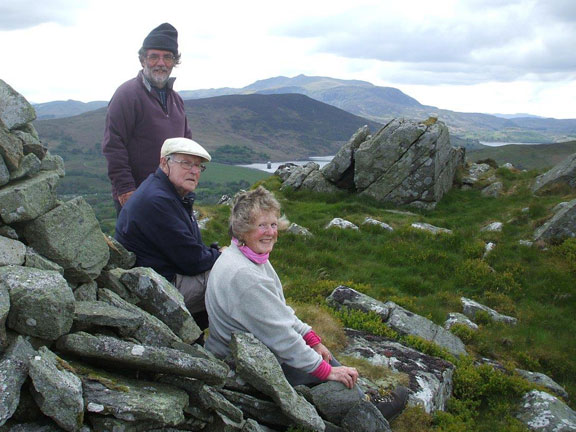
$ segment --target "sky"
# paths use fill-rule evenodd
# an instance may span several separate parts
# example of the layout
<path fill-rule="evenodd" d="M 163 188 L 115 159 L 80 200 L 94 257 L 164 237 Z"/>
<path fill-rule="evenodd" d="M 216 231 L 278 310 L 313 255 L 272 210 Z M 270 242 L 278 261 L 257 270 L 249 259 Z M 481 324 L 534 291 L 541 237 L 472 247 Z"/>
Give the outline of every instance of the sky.
<path fill-rule="evenodd" d="M 137 52 L 147 34 L 162 22 L 169 22 L 177 28 L 183 63 L 173 70 L 178 91 L 226 87 L 241 88 L 259 80 L 280 76 L 293 77 L 299 74 L 366 81 L 378 86 L 395 87 L 424 104 L 461 112 L 506 113 L 523 113 L 556 118 L 576 118 L 576 0 L 292 0 L 286 1 L 262 0 L 0 0 L 0 44 L 4 52 L 0 64 L 0 77 L 32 103 L 71 99 L 82 101 L 109 100 L 118 86 L 136 75 L 140 68 Z"/>

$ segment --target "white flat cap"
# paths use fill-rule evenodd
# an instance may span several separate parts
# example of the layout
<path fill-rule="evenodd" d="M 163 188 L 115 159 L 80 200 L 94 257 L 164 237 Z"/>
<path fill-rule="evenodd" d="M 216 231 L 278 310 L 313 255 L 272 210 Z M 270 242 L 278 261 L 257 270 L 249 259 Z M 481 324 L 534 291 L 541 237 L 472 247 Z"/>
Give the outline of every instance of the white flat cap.
<path fill-rule="evenodd" d="M 162 146 L 161 151 L 161 158 L 175 153 L 188 154 L 200 157 L 208 162 L 212 159 L 210 155 L 199 143 L 187 138 L 180 137 L 176 138 L 170 138 L 165 140 Z"/>

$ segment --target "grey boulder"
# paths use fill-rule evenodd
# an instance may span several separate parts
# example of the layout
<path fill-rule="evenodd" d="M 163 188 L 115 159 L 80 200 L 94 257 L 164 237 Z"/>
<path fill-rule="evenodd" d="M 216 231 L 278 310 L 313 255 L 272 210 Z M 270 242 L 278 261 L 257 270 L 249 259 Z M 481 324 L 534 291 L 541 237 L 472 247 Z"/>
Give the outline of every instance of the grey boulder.
<path fill-rule="evenodd" d="M 155 316 L 169 326 L 175 334 L 181 338 L 184 342 L 191 343 L 195 341 L 201 335 L 201 331 L 192 317 L 185 305 L 183 297 L 174 286 L 163 277 L 150 268 L 137 267 L 133 269 L 122 271 L 120 278 L 128 290 L 139 299 L 137 306 Z"/>
<path fill-rule="evenodd" d="M 5 126 L 9 129 L 15 129 L 30 123 L 36 119 L 36 114 L 34 109 L 30 103 L 20 94 L 4 81 L 0 79 L 0 119 Z"/>
<path fill-rule="evenodd" d="M 400 343 L 378 336 L 346 328 L 346 333 L 348 337 L 348 344 L 341 355 L 363 359 L 376 366 L 388 367 L 392 372 L 406 374 L 410 383 L 406 386 L 410 389 L 408 404 L 421 406 L 428 413 L 446 409 L 446 405 L 451 395 L 453 386 L 453 376 L 455 369 L 454 365 L 445 360 L 424 354 Z"/>
<path fill-rule="evenodd" d="M 2 390 L 0 393 L 0 426 L 4 425 L 8 419 L 10 419 L 18 406 L 22 386 L 28 375 L 30 359 L 36 354 L 30 343 L 20 336 L 9 347 L 0 360 L 0 387 Z"/>
<path fill-rule="evenodd" d="M 26 251 L 26 246 L 18 240 L 14 240 L 6 237 L 0 236 L 0 266 L 13 265 L 23 265 L 25 261 Z"/>
<path fill-rule="evenodd" d="M 218 385 L 224 383 L 229 368 L 222 362 L 194 357 L 184 352 L 169 348 L 136 344 L 107 336 L 95 336 L 82 332 L 62 336 L 57 342 L 58 349 L 64 352 L 80 356 L 86 359 L 105 364 L 114 363 L 135 370 L 140 370 L 180 375 L 203 380 L 206 384 Z"/>
<path fill-rule="evenodd" d="M 561 241 L 567 238 L 572 238 L 576 237 L 576 199 L 570 201 L 560 208 L 549 221 L 545 223 L 535 231 L 533 236 L 535 241 L 541 240 L 550 242 L 551 241 Z"/>
<path fill-rule="evenodd" d="M 5 223 L 9 224 L 17 222 L 23 222 L 32 220 L 42 215 L 52 209 L 56 206 L 56 187 L 59 181 L 59 176 L 53 172 L 42 172 L 34 177 L 14 182 L 0 189 L 0 201 L 2 205 L 0 209 L 0 216 Z"/>
<path fill-rule="evenodd" d="M 296 424 L 315 431 L 324 431 L 325 425 L 314 407 L 295 391 L 286 379 L 278 361 L 271 351 L 254 336 L 247 333 L 234 333 L 230 345 L 231 353 L 234 358 L 238 375 L 264 394 L 270 396 L 280 407 L 283 413 L 291 419 Z"/>
<path fill-rule="evenodd" d="M 121 328 L 120 333 L 122 336 L 131 337 L 146 345 L 170 347 L 174 346 L 174 344 L 182 342 L 180 338 L 174 334 L 168 326 L 157 318 L 125 300 L 111 290 L 105 289 L 100 289 L 98 293 L 99 300 L 141 317 L 141 324 L 136 329 L 126 328 Z"/>
<path fill-rule="evenodd" d="M 362 395 L 357 388 L 349 389 L 340 382 L 333 381 L 329 381 L 313 387 L 310 392 L 314 405 L 324 419 L 332 423 L 339 424 L 351 408 L 357 404 L 362 399 Z"/>
<path fill-rule="evenodd" d="M 108 261 L 110 256 L 107 244 L 93 210 L 87 202 L 81 197 L 77 197 L 59 206 L 30 222 L 24 227 L 24 236 L 28 240 L 28 244 L 41 254 L 64 267 L 66 279 L 73 282 L 89 282 L 97 277 Z"/>
<path fill-rule="evenodd" d="M 537 177 L 532 188 L 532 191 L 537 194 L 545 193 L 554 189 L 563 187 L 572 190 L 576 189 L 576 152 L 566 158 L 551 169 L 545 173 Z"/>
<path fill-rule="evenodd" d="M 481 311 L 488 314 L 493 321 L 503 323 L 509 325 L 516 325 L 518 320 L 516 318 L 501 314 L 494 310 L 488 307 L 468 298 L 461 297 L 461 302 L 463 309 L 463 314 L 472 320 L 474 320 L 478 312 Z"/>
<path fill-rule="evenodd" d="M 74 314 L 74 304 L 75 300 L 72 291 L 63 277 L 57 272 L 18 266 L 0 267 L 0 286 L 4 286 L 10 294 L 11 305 L 7 322 L 9 327 L 22 334 L 50 340 L 54 340 L 67 333 L 72 326 Z"/>
<path fill-rule="evenodd" d="M 348 431 L 353 432 L 391 432 L 391 430 L 388 422 L 376 407 L 370 401 L 362 400 L 350 409 L 344 418 L 341 423 L 342 427 Z"/>
<path fill-rule="evenodd" d="M 534 390 L 524 395 L 517 413 L 516 417 L 530 429 L 534 431 L 545 432 L 561 432 L 576 431 L 576 412 L 569 407 L 557 398 L 547 393 L 538 390 Z"/>
<path fill-rule="evenodd" d="M 29 374 L 32 380 L 34 399 L 44 414 L 51 418 L 66 431 L 75 432 L 82 428 L 84 415 L 84 405 L 81 379 L 68 370 L 64 369 L 62 365 L 66 363 L 45 347 L 41 347 L 36 355 L 30 362 Z"/>
<path fill-rule="evenodd" d="M 142 324 L 143 318 L 141 314 L 134 313 L 101 301 L 75 301 L 75 308 L 74 324 L 81 328 L 89 328 L 93 326 L 127 329 L 128 332 L 132 332 Z"/>
<path fill-rule="evenodd" d="M 411 312 L 390 301 L 383 303 L 370 297 L 360 293 L 346 286 L 338 286 L 330 295 L 327 299 L 328 304 L 333 307 L 339 309 L 343 307 L 359 310 L 366 312 L 373 312 L 377 314 L 381 317 L 383 322 L 402 335 L 410 335 L 417 336 L 434 343 L 445 349 L 454 355 L 458 356 L 466 354 L 465 345 L 458 337 L 426 318 Z"/>
<path fill-rule="evenodd" d="M 354 189 L 354 153 L 363 142 L 369 137 L 370 133 L 369 127 L 365 125 L 357 130 L 351 138 L 345 145 L 341 147 L 332 160 L 321 169 L 322 174 L 331 182 L 340 188 L 350 190 Z"/>
<path fill-rule="evenodd" d="M 106 374 L 102 379 L 90 379 L 96 375 L 91 373 L 90 377 L 82 377 L 86 410 L 89 413 L 98 414 L 102 416 L 109 416 L 126 421 L 134 425 L 145 425 L 146 429 L 160 428 L 168 426 L 176 426 L 185 421 L 184 410 L 188 403 L 188 394 L 180 389 L 160 383 L 126 378 L 119 375 Z"/>

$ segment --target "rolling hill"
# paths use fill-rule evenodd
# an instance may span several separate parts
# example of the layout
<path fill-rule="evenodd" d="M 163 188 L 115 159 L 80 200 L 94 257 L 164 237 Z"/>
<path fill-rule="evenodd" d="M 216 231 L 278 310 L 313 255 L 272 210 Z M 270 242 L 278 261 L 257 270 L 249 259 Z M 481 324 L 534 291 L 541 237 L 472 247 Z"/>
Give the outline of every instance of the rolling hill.
<path fill-rule="evenodd" d="M 271 160 L 282 160 L 334 154 L 360 126 L 368 124 L 375 132 L 381 125 L 300 94 L 266 95 L 256 95 L 223 96 L 185 101 L 185 108 L 195 139 L 212 152 L 216 161 L 242 163 Z M 46 146 L 57 153 L 98 153 L 103 134 L 106 109 L 102 108 L 76 116 L 47 120 L 38 120 L 33 123 Z M 242 156 L 241 161 L 236 158 L 240 152 Z"/>
<path fill-rule="evenodd" d="M 95 101 L 86 103 L 73 100 L 68 100 L 66 101 L 55 101 L 37 104 L 32 104 L 37 114 L 37 119 L 41 120 L 46 119 L 52 119 L 73 116 L 98 109 L 107 106 L 108 102 L 104 101 Z"/>
<path fill-rule="evenodd" d="M 422 104 L 414 98 L 393 87 L 376 86 L 366 81 L 338 79 L 327 77 L 299 75 L 291 78 L 281 76 L 257 81 L 247 86 L 240 88 L 225 87 L 214 89 L 187 90 L 179 92 L 184 99 L 195 99 L 212 98 L 220 96 L 266 94 L 270 95 L 289 94 L 302 94 L 316 100 L 336 107 L 353 114 L 380 123 L 385 123 L 395 117 L 406 117 L 420 119 L 436 116 L 447 124 L 452 135 L 463 139 L 489 141 L 537 143 L 563 142 L 576 139 L 576 119 L 561 120 L 550 118 L 543 118 L 527 114 L 523 116 L 519 114 L 512 115 L 500 114 L 465 113 L 448 110 Z M 91 108 L 105 106 L 106 102 L 93 102 L 86 104 L 75 101 L 59 101 L 36 105 L 39 119 L 58 118 L 82 113 Z"/>
<path fill-rule="evenodd" d="M 540 118 L 531 116 L 516 118 L 504 118 L 493 115 L 477 113 L 463 113 L 420 104 L 417 100 L 405 94 L 396 88 L 376 86 L 368 82 L 355 80 L 343 80 L 326 77 L 312 77 L 300 75 L 293 78 L 277 77 L 259 81 L 239 89 L 228 88 L 181 91 L 182 97 L 186 99 L 226 94 L 251 94 L 255 93 L 268 94 L 299 93 L 358 115 L 384 124 L 393 118 L 401 116 L 421 119 L 436 116 L 447 124 L 452 134 L 465 138 L 488 141 L 541 143 L 569 141 L 576 138 L 576 119 L 563 120 Z"/>

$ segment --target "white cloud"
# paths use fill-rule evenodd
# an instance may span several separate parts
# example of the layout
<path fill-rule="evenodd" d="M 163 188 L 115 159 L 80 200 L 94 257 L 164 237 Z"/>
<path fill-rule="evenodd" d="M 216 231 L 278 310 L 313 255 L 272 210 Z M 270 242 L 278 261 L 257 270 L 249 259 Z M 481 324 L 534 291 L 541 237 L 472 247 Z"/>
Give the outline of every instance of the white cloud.
<path fill-rule="evenodd" d="M 7 30 L 13 30 L 30 28 L 45 23 L 57 23 L 65 25 L 69 25 L 73 24 L 76 12 L 81 8 L 81 2 L 73 0 L 53 0 L 40 2 L 32 0 L 3 0 L 0 6 L 0 31 Z"/>
<path fill-rule="evenodd" d="M 179 90 L 225 87 L 243 87 L 257 80 L 278 76 L 315 75 L 368 81 L 376 85 L 396 87 L 423 103 L 453 110 L 492 112 L 530 112 L 541 115 L 574 118 L 576 63 L 572 45 L 576 37 L 576 2 L 570 0 L 444 0 L 441 5 L 427 0 L 355 0 L 296 0 L 275 4 L 262 0 L 197 2 L 185 0 L 164 0 L 161 5 L 151 0 L 45 0 L 39 3 L 28 0 L 4 0 L 0 6 L 0 44 L 4 47 L 14 46 L 22 61 L 0 61 L 0 77 L 33 102 L 63 99 L 108 100 L 118 85 L 136 75 L 139 65 L 136 53 L 147 33 L 162 22 L 171 22 L 178 30 L 183 63 L 174 73 Z"/>

